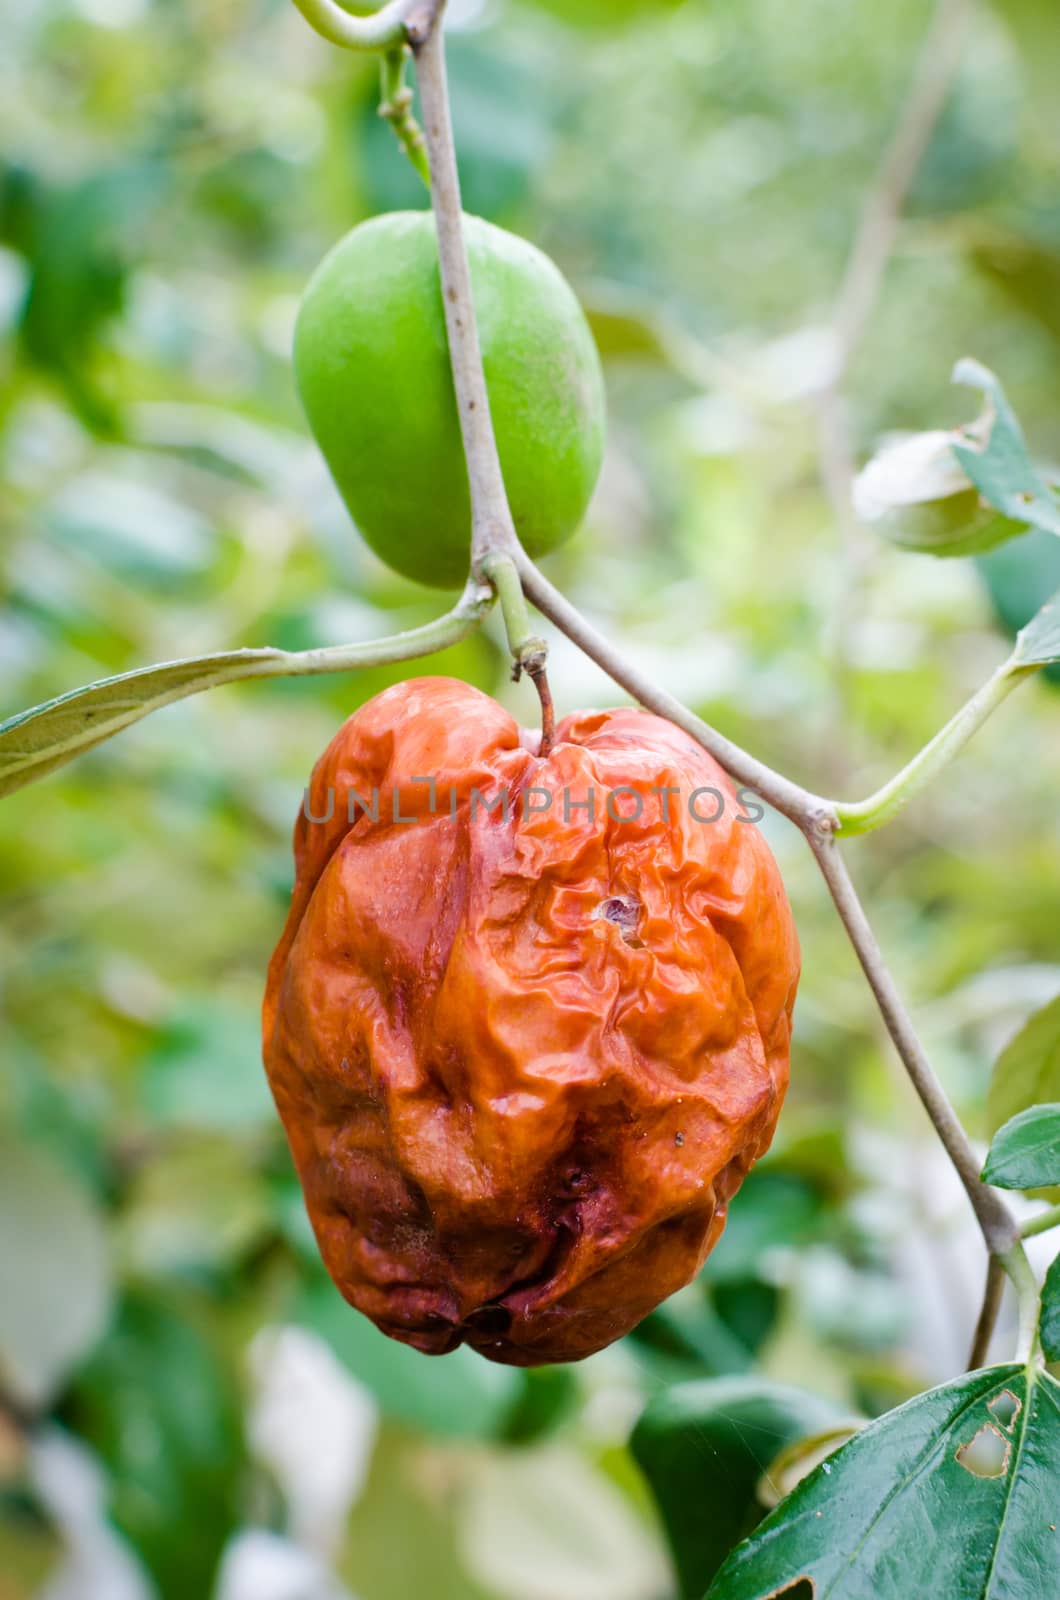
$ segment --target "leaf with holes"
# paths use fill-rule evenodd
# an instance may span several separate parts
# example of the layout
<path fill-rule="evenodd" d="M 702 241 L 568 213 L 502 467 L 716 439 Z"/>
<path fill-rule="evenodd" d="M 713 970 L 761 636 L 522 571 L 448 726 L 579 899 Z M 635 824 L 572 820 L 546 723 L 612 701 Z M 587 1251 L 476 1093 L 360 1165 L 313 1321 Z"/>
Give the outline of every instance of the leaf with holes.
<path fill-rule="evenodd" d="M 1053 1262 L 1046 1276 L 1042 1291 L 1040 1324 L 1039 1330 L 1042 1347 L 1046 1360 L 1052 1363 L 1060 1362 L 1060 1255 Z"/>
<path fill-rule="evenodd" d="M 753 1527 L 767 1508 L 756 1492 L 771 1462 L 787 1444 L 835 1426 L 842 1416 L 831 1402 L 800 1390 L 762 1380 L 741 1377 L 676 1385 L 650 1402 L 632 1437 L 632 1451 L 652 1487 L 672 1549 L 684 1597 L 697 1600 L 735 1542 Z"/>
<path fill-rule="evenodd" d="M 983 390 L 988 404 L 983 417 L 966 432 L 966 442 L 954 442 L 953 453 L 984 499 L 1013 520 L 1060 535 L 1060 503 L 1030 459 L 1020 425 L 995 374 L 974 360 L 964 359 L 955 366 L 953 381 Z"/>
<path fill-rule="evenodd" d="M 1005 1189 L 1027 1190 L 1060 1184 L 1060 1102 L 1033 1106 L 1013 1117 L 995 1135 L 982 1175 L 984 1181 Z"/>
<path fill-rule="evenodd" d="M 1060 661 L 1060 592 L 1057 593 L 1019 633 L 1013 659 L 1014 663 L 1027 666 L 1048 665 Z"/>
<path fill-rule="evenodd" d="M 805 1479 L 731 1556 L 708 1591 L 707 1600 L 766 1600 L 806 1586 L 818 1600 L 910 1600 L 910 1596 L 937 1595 L 959 1600 L 1037 1600 L 1060 1593 L 1060 1385 L 1044 1372 L 1013 1365 L 972 1373 L 913 1400 L 869 1425 Z"/>
<path fill-rule="evenodd" d="M 992 1134 L 1017 1114 L 1033 1106 L 1060 1101 L 1060 995 L 1032 1017 L 1001 1054 L 994 1068 L 988 1099 L 988 1125 Z"/>

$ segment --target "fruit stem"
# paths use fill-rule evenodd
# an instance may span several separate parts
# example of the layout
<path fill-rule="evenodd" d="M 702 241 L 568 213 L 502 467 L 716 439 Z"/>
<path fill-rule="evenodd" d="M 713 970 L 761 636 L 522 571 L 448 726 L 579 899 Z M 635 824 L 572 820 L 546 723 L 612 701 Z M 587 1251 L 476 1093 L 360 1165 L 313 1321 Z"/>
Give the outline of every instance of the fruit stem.
<path fill-rule="evenodd" d="M 533 679 L 541 704 L 542 728 L 541 756 L 548 756 L 554 743 L 555 725 L 554 707 L 547 675 L 547 645 L 544 639 L 532 632 L 529 613 L 518 569 L 510 556 L 493 553 L 486 556 L 483 562 L 483 574 L 499 600 L 513 665 L 512 677 L 517 683 L 524 672 Z"/>
<path fill-rule="evenodd" d="M 541 709 L 541 740 L 539 750 L 539 754 L 542 759 L 549 757 L 554 745 L 556 727 L 554 706 L 545 663 L 527 668 L 528 673 L 532 680 L 538 693 Z"/>
<path fill-rule="evenodd" d="M 431 179 L 426 154 L 424 135 L 413 113 L 413 90 L 405 83 L 405 67 L 410 53 L 407 45 L 403 44 L 384 54 L 381 59 L 381 100 L 378 110 L 379 116 L 390 124 L 404 153 L 429 190 Z"/>

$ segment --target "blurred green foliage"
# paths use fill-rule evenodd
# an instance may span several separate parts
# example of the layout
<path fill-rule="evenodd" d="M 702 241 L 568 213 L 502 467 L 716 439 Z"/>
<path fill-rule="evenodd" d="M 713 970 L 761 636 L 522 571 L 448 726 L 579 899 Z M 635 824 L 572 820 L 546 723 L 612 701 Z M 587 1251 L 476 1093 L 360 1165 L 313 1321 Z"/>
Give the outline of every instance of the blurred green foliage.
<path fill-rule="evenodd" d="M 434 1363 L 387 1342 L 345 1309 L 322 1275 L 258 1062 L 257 1004 L 291 881 L 288 835 L 307 772 L 340 720 L 404 669 L 230 689 L 174 707 L 4 805 L 0 845 L 0 1119 L 5 1139 L 63 1173 L 76 1202 L 34 1207 L 33 1260 L 63 1266 L 41 1313 L 50 1329 L 76 1301 L 76 1349 L 42 1339 L 38 1370 L 5 1368 L 0 1431 L 0 1596 L 25 1600 L 73 1561 L 83 1600 L 127 1593 L 73 1530 L 73 1467 L 57 1490 L 39 1440 L 53 1427 L 90 1450 L 112 1528 L 146 1595 L 271 1600 L 259 1552 L 304 1562 L 304 1595 L 372 1600 L 667 1600 L 677 1582 L 627 1440 L 643 1403 L 673 1383 L 759 1371 L 849 1411 L 880 1412 L 962 1364 L 982 1267 L 960 1198 L 881 1039 L 877 1019 L 800 840 L 769 818 L 805 945 L 790 1099 L 776 1151 L 747 1184 L 705 1274 L 614 1350 L 561 1374 L 509 1373 L 461 1353 Z M 703 714 L 796 779 L 856 798 L 893 773 L 1003 659 L 1005 639 L 1060 583 L 1055 541 L 1041 533 L 972 561 L 934 563 L 865 536 L 847 549 L 819 481 L 815 406 L 826 322 L 868 181 L 896 116 L 929 15 L 927 0 L 877 7 L 773 0 L 672 4 L 453 3 L 453 108 L 468 205 L 550 249 L 593 312 L 608 371 L 613 447 L 587 527 L 550 571 L 624 648 Z M 5 714 L 91 679 L 162 659 L 248 644 L 299 648 L 386 633 L 430 619 L 440 601 L 382 569 L 351 530 L 299 417 L 287 356 L 297 295 L 322 253 L 361 216 L 425 199 L 375 113 L 376 67 L 325 47 L 282 0 L 14 0 L 0 25 L 0 636 Z M 889 429 L 951 426 L 969 414 L 948 373 L 968 353 L 999 372 L 1039 460 L 1059 460 L 1060 128 L 1054 115 L 1057 36 L 1051 0 L 1000 0 L 977 11 L 961 73 L 918 180 L 871 328 L 850 377 L 851 427 L 860 460 Z M 945 1083 L 980 1136 L 991 1062 L 1028 1014 L 1060 988 L 1057 702 L 1039 682 L 1019 692 L 944 781 L 896 825 L 852 850 L 852 864 Z M 510 687 L 494 623 L 418 670 L 464 676 L 532 717 L 532 690 Z M 265 1329 L 299 1329 L 298 1409 L 273 1427 Z M 561 644 L 553 682 L 562 709 L 616 698 L 601 676 Z M 102 1250 L 63 1254 L 71 1208 Z M 29 1237 L 12 1204 L 3 1242 Z"/>

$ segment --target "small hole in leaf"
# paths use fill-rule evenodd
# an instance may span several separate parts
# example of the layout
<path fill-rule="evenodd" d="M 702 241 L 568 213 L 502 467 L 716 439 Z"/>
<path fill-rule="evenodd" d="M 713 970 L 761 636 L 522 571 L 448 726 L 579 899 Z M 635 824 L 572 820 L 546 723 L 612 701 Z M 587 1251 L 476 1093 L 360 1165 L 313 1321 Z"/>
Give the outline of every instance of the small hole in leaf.
<path fill-rule="evenodd" d="M 773 1591 L 762 1597 L 762 1600 L 815 1600 L 816 1588 L 814 1581 L 808 1578 L 799 1578 L 794 1583 Z"/>
<path fill-rule="evenodd" d="M 995 1421 L 1007 1432 L 1011 1431 L 1022 1409 L 1022 1402 L 1009 1390 L 1005 1390 L 988 1402 L 987 1409 Z"/>
<path fill-rule="evenodd" d="M 1001 1477 L 1007 1469 L 1011 1450 L 1011 1442 L 1005 1439 L 993 1424 L 984 1424 L 970 1441 L 960 1446 L 956 1453 L 956 1461 L 971 1474 L 980 1478 L 991 1479 Z"/>

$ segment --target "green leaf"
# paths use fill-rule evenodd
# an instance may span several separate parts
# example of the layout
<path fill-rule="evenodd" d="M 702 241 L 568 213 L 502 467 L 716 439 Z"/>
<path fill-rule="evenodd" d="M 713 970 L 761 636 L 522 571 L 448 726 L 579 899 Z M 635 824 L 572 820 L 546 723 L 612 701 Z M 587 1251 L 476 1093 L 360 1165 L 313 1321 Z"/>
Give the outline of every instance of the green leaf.
<path fill-rule="evenodd" d="M 988 1126 L 992 1134 L 1019 1113 L 1033 1106 L 1060 1101 L 1060 995 L 1033 1016 L 1002 1053 L 995 1066 L 988 1098 Z"/>
<path fill-rule="evenodd" d="M 1006 632 L 1014 639 L 1023 628 L 1033 621 L 1060 588 L 1060 540 L 1039 529 L 1032 529 L 1021 538 L 977 558 L 976 564 L 989 593 L 993 609 Z M 1060 684 L 1060 666 L 1045 667 L 1044 676 L 1050 681 Z"/>
<path fill-rule="evenodd" d="M 240 1475 L 246 1463 L 237 1384 L 214 1342 L 173 1298 L 128 1295 L 113 1330 L 79 1377 L 70 1399 L 70 1416 L 79 1433 L 103 1457 L 111 1485 L 111 1515 L 151 1572 L 162 1600 L 181 1600 L 210 1594 L 219 1559 L 240 1514 Z"/>
<path fill-rule="evenodd" d="M 758 1486 L 759 1499 L 771 1510 L 798 1486 L 816 1468 L 852 1438 L 865 1424 L 865 1418 L 852 1418 L 825 1430 L 799 1439 L 784 1448 L 769 1466 Z"/>
<path fill-rule="evenodd" d="M 0 798 L 42 777 L 168 704 L 229 682 L 249 679 L 322 674 L 416 659 L 457 642 L 470 632 L 491 604 L 490 591 L 484 587 L 470 591 L 451 612 L 422 627 L 374 641 L 292 653 L 272 648 L 244 649 L 165 663 L 124 673 L 69 692 L 0 723 Z"/>
<path fill-rule="evenodd" d="M 947 558 L 983 553 L 1026 532 L 1025 525 L 1000 515 L 984 501 L 953 455 L 959 434 L 940 430 L 905 435 L 885 442 L 858 475 L 853 488 L 853 501 L 858 517 L 898 547 Z"/>
<path fill-rule="evenodd" d="M 1042 1347 L 1046 1360 L 1052 1363 L 1060 1362 L 1060 1255 L 1050 1265 L 1043 1285 L 1039 1331 Z"/>
<path fill-rule="evenodd" d="M 535 1442 L 549 1435 L 574 1409 L 581 1393 L 573 1368 L 567 1364 L 527 1369 L 520 1372 L 518 1388 L 512 1408 L 503 1425 L 502 1436 L 505 1443 L 523 1445 Z"/>
<path fill-rule="evenodd" d="M 1056 1507 L 1060 1496 L 1060 1385 L 1043 1372 L 1011 1365 L 970 1374 L 917 1398 L 866 1427 L 804 1480 L 730 1557 L 709 1590 L 707 1600 L 767 1600 L 804 1581 L 821 1600 L 902 1600 L 929 1595 L 980 1600 L 1032 1600 L 1060 1593 L 1060 1540 Z"/>
<path fill-rule="evenodd" d="M 984 1181 L 1005 1189 L 1026 1190 L 1060 1184 L 1060 1102 L 1030 1107 L 1009 1120 L 995 1135 L 982 1175 Z"/>
<path fill-rule="evenodd" d="M 797 1389 L 754 1378 L 731 1378 L 675 1385 L 650 1403 L 634 1430 L 630 1448 L 654 1491 L 674 1557 L 684 1597 L 697 1600 L 735 1542 L 752 1528 L 766 1510 L 755 1496 L 759 1480 L 781 1449 L 796 1440 L 832 1427 L 841 1415 L 832 1403 Z"/>
<path fill-rule="evenodd" d="M 321 1280 L 307 1288 L 295 1308 L 294 1320 L 322 1336 L 351 1373 L 374 1394 L 385 1414 L 429 1433 L 454 1438 L 502 1438 L 521 1389 L 517 1371 L 486 1362 L 464 1346 L 442 1357 L 426 1359 L 421 1353 L 379 1332 L 368 1319 L 348 1305 L 328 1280 Z"/>
<path fill-rule="evenodd" d="M 953 444 L 953 453 L 984 499 L 1015 521 L 1060 535 L 1060 504 L 1031 462 L 1020 426 L 994 373 L 974 360 L 964 359 L 954 368 L 954 381 L 981 389 L 987 397 L 987 411 L 970 432 L 974 442 Z"/>
<path fill-rule="evenodd" d="M 757 1276 L 770 1255 L 780 1252 L 787 1253 L 808 1244 L 825 1215 L 819 1187 L 799 1174 L 769 1167 L 756 1170 L 749 1175 L 740 1192 L 739 1202 L 731 1208 L 725 1234 L 708 1261 L 706 1275 L 711 1284 Z"/>
<path fill-rule="evenodd" d="M 40 778 L 119 733 L 147 715 L 175 701 L 238 679 L 276 675 L 291 658 L 275 649 L 224 652 L 138 669 L 73 690 L 0 723 L 0 798 Z"/>
<path fill-rule="evenodd" d="M 1026 665 L 1047 665 L 1060 661 L 1060 593 L 1057 593 L 1019 633 L 1013 660 Z"/>
<path fill-rule="evenodd" d="M 69 1372 L 103 1333 L 111 1306 L 111 1274 L 104 1222 L 90 1192 L 72 1177 L 53 1155 L 26 1143 L 3 1142 L 0 1151 L 0 1384 L 25 1404 L 34 1408 L 50 1401 Z"/>

